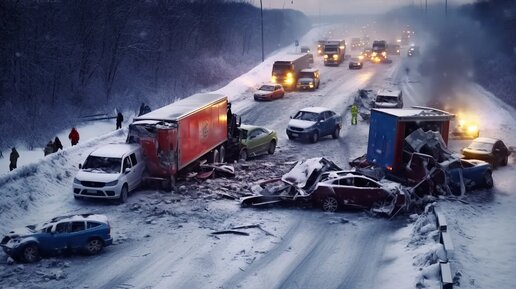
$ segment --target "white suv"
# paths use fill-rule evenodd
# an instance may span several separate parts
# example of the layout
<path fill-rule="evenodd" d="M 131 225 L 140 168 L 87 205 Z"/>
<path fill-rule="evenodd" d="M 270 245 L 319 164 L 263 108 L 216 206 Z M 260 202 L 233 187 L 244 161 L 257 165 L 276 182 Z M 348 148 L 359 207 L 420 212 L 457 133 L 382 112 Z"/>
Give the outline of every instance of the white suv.
<path fill-rule="evenodd" d="M 89 155 L 82 166 L 79 166 L 80 169 L 73 181 L 73 191 L 75 199 L 90 198 L 96 198 L 117 199 L 122 203 L 126 201 L 128 193 L 136 188 L 140 185 L 145 167 L 145 164 L 141 147 L 136 144 L 110 144 L 96 150 Z"/>

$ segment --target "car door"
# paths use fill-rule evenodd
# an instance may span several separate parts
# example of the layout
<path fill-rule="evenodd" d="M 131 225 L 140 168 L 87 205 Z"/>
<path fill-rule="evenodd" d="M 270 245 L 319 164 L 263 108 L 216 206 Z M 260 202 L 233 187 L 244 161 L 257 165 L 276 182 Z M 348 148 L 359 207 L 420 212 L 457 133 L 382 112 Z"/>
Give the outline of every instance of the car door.
<path fill-rule="evenodd" d="M 259 152 L 260 148 L 260 142 L 258 137 L 259 133 L 259 131 L 258 129 L 254 129 L 250 131 L 249 131 L 247 139 L 247 146 L 248 154 L 250 155 L 254 155 Z"/>
<path fill-rule="evenodd" d="M 76 249 L 83 248 L 85 245 L 87 237 L 85 233 L 86 228 L 85 224 L 87 223 L 84 221 L 72 221 L 71 224 L 69 236 L 68 241 L 69 247 L 72 249 Z"/>
<path fill-rule="evenodd" d="M 354 197 L 353 200 L 355 204 L 360 207 L 366 208 L 370 208 L 376 203 L 381 203 L 387 199 L 387 193 L 379 184 L 368 179 L 362 176 L 355 176 L 353 179 L 353 189 L 349 191 L 351 191 Z"/>
<path fill-rule="evenodd" d="M 133 189 L 134 187 L 135 178 L 134 177 L 135 173 L 132 167 L 131 161 L 129 156 L 127 156 L 123 158 L 122 167 L 122 171 L 123 181 L 128 183 L 128 187 L 129 191 Z M 125 170 L 130 169 L 130 172 Z"/>
<path fill-rule="evenodd" d="M 69 241 L 71 228 L 71 223 L 67 221 L 57 223 L 55 227 L 55 231 L 53 232 L 53 236 L 52 247 L 54 251 L 61 251 L 67 249 L 69 245 Z"/>
<path fill-rule="evenodd" d="M 137 187 L 140 184 L 143 173 L 144 166 L 143 162 L 139 161 L 139 154 L 138 157 L 136 152 L 132 153 L 129 157 L 131 162 L 132 168 L 132 173 L 131 177 L 133 180 L 133 189 Z"/>
<path fill-rule="evenodd" d="M 274 91 L 273 96 L 275 98 L 280 98 L 281 96 L 281 92 L 280 87 L 281 86 L 277 85 L 274 87 Z"/>
<path fill-rule="evenodd" d="M 333 130 L 335 126 L 334 120 L 330 111 L 326 111 L 322 113 L 324 118 L 324 135 L 327 135 L 333 133 Z"/>

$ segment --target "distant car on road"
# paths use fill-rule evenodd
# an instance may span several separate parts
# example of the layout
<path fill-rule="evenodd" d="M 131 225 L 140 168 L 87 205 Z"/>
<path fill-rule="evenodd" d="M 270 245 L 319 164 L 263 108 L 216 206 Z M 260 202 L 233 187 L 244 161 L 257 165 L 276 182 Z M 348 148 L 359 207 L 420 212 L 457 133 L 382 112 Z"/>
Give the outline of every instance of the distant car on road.
<path fill-rule="evenodd" d="M 361 59 L 357 58 L 352 58 L 349 62 L 349 69 L 362 69 L 363 67 L 363 61 Z"/>
<path fill-rule="evenodd" d="M 311 89 L 309 90 L 314 90 L 319 88 L 320 82 L 320 73 L 318 69 L 304 69 L 300 71 L 299 78 L 297 84 L 297 89 L 301 90 L 301 89 L 305 90 Z"/>
<path fill-rule="evenodd" d="M 419 46 L 413 46 L 411 47 L 410 47 L 407 53 L 407 54 L 409 57 L 418 56 L 420 55 L 420 50 Z"/>
<path fill-rule="evenodd" d="M 105 215 L 95 214 L 83 214 L 79 215 L 61 216 L 53 219 L 40 225 L 30 225 L 20 229 L 11 231 L 3 238 L 0 244 L 3 248 L 7 255 L 18 261 L 22 261 L 30 263 L 38 261 L 42 256 L 58 254 L 67 251 L 80 251 L 90 255 L 94 255 L 100 253 L 104 247 L 112 244 L 112 238 L 110 234 L 111 228 L 108 219 Z"/>
<path fill-rule="evenodd" d="M 282 85 L 280 84 L 263 84 L 254 94 L 254 100 L 258 101 L 263 100 L 271 100 L 280 98 L 284 97 L 285 93 L 285 91 Z"/>
<path fill-rule="evenodd" d="M 297 112 L 292 118 L 288 124 L 286 131 L 288 138 L 292 140 L 297 138 L 310 140 L 310 142 L 315 143 L 322 137 L 330 134 L 335 140 L 339 137 L 341 126 L 342 128 L 342 119 L 340 115 L 330 109 L 323 107 L 307 107 Z"/>
<path fill-rule="evenodd" d="M 300 49 L 301 53 L 310 53 L 311 51 L 309 47 L 307 46 L 301 46 Z"/>
<path fill-rule="evenodd" d="M 270 154 L 274 154 L 276 148 L 277 142 L 277 134 L 275 131 L 265 128 L 257 126 L 241 124 L 239 128 L 241 141 L 241 146 L 239 158 L 240 159 L 246 160 L 250 157 L 255 156 L 266 153 Z"/>
<path fill-rule="evenodd" d="M 462 149 L 462 153 L 466 159 L 476 159 L 485 161 L 491 164 L 493 169 L 499 166 L 506 166 L 508 162 L 508 158 L 511 152 L 503 142 L 502 140 L 492 138 L 480 137 L 473 140 L 467 147 Z"/>

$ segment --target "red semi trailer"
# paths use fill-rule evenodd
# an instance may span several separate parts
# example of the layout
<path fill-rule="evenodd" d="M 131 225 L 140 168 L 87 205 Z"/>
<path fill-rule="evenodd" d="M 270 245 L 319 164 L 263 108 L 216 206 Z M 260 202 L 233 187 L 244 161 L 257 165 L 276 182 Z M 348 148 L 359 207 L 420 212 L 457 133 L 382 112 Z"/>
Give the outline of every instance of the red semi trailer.
<path fill-rule="evenodd" d="M 162 181 L 164 186 L 169 189 L 173 187 L 177 173 L 194 165 L 200 160 L 205 159 L 211 162 L 223 162 L 226 156 L 233 156 L 238 155 L 239 143 L 239 136 L 235 115 L 228 113 L 228 100 L 226 96 L 217 94 L 196 94 L 151 112 L 135 118 L 129 129 L 127 143 L 139 143 L 143 149 L 147 165 L 147 178 Z"/>

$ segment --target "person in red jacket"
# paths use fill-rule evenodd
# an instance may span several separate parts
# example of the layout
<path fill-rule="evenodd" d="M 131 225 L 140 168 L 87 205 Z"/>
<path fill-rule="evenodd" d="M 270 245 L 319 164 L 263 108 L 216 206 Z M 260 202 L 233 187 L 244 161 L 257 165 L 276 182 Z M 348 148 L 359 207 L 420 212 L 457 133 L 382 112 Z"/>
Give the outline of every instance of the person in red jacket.
<path fill-rule="evenodd" d="M 71 144 L 72 146 L 76 145 L 79 141 L 79 134 L 75 127 L 74 126 L 69 134 L 69 139 L 71 140 Z"/>

